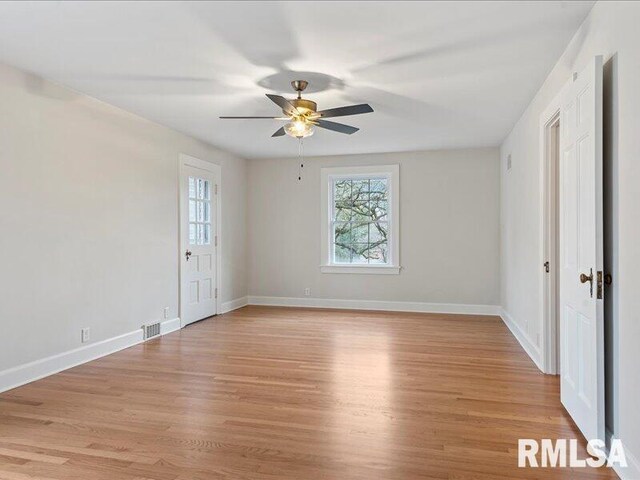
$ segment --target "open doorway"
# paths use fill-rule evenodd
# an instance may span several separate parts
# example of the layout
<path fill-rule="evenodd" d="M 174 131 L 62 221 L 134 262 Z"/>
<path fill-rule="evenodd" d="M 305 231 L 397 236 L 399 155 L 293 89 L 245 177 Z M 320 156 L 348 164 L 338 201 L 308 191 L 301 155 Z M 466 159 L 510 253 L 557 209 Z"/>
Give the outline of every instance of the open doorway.
<path fill-rule="evenodd" d="M 544 140 L 545 156 L 543 180 L 544 184 L 543 192 L 544 214 L 543 230 L 544 240 L 543 287 L 546 322 L 543 324 L 547 326 L 545 333 L 543 331 L 545 344 L 552 348 L 545 348 L 545 356 L 543 360 L 546 374 L 559 374 L 560 370 L 559 319 L 558 303 L 559 293 L 559 273 L 558 268 L 559 250 L 559 199 L 560 117 L 559 112 L 555 112 L 544 127 Z"/>

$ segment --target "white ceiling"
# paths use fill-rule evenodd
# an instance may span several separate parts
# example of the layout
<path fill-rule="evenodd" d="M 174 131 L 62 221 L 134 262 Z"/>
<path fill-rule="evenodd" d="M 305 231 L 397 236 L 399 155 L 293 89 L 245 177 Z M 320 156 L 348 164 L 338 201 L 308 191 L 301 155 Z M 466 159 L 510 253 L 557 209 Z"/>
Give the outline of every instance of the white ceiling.
<path fill-rule="evenodd" d="M 308 97 L 318 102 L 320 109 L 367 102 L 376 112 L 339 120 L 362 129 L 351 136 L 320 130 L 304 143 L 306 155 L 330 155 L 498 145 L 514 124 L 592 6 L 592 1 L 488 2 L 132 2 L 0 2 L 0 61 L 27 70 L 248 158 L 296 156 L 299 150 L 295 139 L 269 137 L 282 124 L 271 120 L 219 120 L 220 115 L 274 115 L 280 112 L 263 94 L 268 93 L 291 94 L 286 83 L 301 76 L 311 82 Z"/>

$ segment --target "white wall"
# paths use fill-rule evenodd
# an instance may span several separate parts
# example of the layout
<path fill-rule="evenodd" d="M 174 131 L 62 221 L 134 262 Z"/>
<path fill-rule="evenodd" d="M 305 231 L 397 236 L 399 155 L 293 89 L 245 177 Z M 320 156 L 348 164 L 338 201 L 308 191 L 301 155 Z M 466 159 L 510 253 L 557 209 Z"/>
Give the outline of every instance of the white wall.
<path fill-rule="evenodd" d="M 136 330 L 144 323 L 162 319 L 165 305 L 170 309 L 169 318 L 178 317 L 178 156 L 181 152 L 222 165 L 223 231 L 221 241 L 223 256 L 221 293 L 223 302 L 246 295 L 246 162 L 191 138 L 98 101 L 9 67 L 0 67 L 0 370 L 80 347 L 81 327 L 90 327 L 92 343 Z"/>
<path fill-rule="evenodd" d="M 607 223 L 607 244 L 611 251 L 606 266 L 613 273 L 614 287 L 607 291 L 607 323 L 608 387 L 607 398 L 614 406 L 616 417 L 608 416 L 608 426 L 623 442 L 636 459 L 640 458 L 640 366 L 639 344 L 640 340 L 640 276 L 640 224 L 637 219 L 640 202 L 640 48 L 640 2 L 598 2 L 529 106 L 502 145 L 501 187 L 501 295 L 503 307 L 527 334 L 531 342 L 537 345 L 542 331 L 541 290 L 539 275 L 543 260 L 540 256 L 541 246 L 539 186 L 540 177 L 539 116 L 568 79 L 574 70 L 578 70 L 596 55 L 602 54 L 605 60 L 604 77 L 605 139 L 604 150 Z M 513 169 L 507 174 L 505 164 L 507 154 L 512 154 Z"/>
<path fill-rule="evenodd" d="M 322 298 L 484 305 L 499 305 L 499 157 L 497 148 L 478 149 L 311 158 L 305 159 L 302 182 L 297 180 L 298 160 L 292 159 L 255 160 L 249 162 L 249 293 L 256 296 L 303 297 L 305 287 L 311 288 L 311 297 Z M 377 164 L 400 164 L 400 262 L 403 268 L 399 275 L 320 274 L 320 167 L 329 166 L 371 165 Z"/>

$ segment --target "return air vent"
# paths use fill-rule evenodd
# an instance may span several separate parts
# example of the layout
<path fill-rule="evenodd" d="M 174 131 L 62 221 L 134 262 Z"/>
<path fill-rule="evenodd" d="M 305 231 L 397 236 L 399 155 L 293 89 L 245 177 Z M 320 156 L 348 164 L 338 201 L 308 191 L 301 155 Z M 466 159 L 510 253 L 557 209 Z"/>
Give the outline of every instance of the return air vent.
<path fill-rule="evenodd" d="M 143 334 L 144 340 L 148 340 L 149 339 L 160 335 L 160 322 L 156 322 L 151 324 L 143 325 Z"/>

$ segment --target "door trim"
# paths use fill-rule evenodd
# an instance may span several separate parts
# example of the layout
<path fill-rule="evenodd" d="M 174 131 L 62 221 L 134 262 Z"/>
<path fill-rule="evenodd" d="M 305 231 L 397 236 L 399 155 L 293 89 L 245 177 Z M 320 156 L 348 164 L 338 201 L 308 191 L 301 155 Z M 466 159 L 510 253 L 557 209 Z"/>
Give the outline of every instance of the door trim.
<path fill-rule="evenodd" d="M 539 265 L 539 279 L 542 295 L 542 332 L 540 345 L 541 361 L 544 374 L 560 374 L 557 367 L 558 361 L 557 341 L 559 322 L 556 312 L 558 282 L 556 253 L 554 248 L 558 233 L 555 225 L 552 225 L 552 208 L 557 212 L 558 198 L 553 203 L 552 186 L 551 144 L 550 139 L 551 130 L 560 117 L 561 97 L 559 93 L 550 103 L 540 116 L 539 129 L 540 144 L 539 148 L 540 154 L 540 189 L 540 231 L 542 236 Z M 548 260 L 552 266 L 548 275 L 544 268 L 544 264 Z"/>
<path fill-rule="evenodd" d="M 184 168 L 188 166 L 208 171 L 214 174 L 217 182 L 216 214 L 216 233 L 217 237 L 216 254 L 216 282 L 214 288 L 217 288 L 217 297 L 215 302 L 216 310 L 214 315 L 221 314 L 222 298 L 222 291 L 221 287 L 222 271 L 221 267 L 222 253 L 222 181 L 221 166 L 217 164 L 194 157 L 184 153 L 180 153 L 178 157 L 178 250 L 178 300 L 181 325 L 181 329 L 185 326 L 184 321 L 185 317 L 182 302 L 182 253 L 187 246 L 182 245 L 182 238 L 181 231 L 184 212 L 182 206 L 183 185 L 182 178 Z"/>

